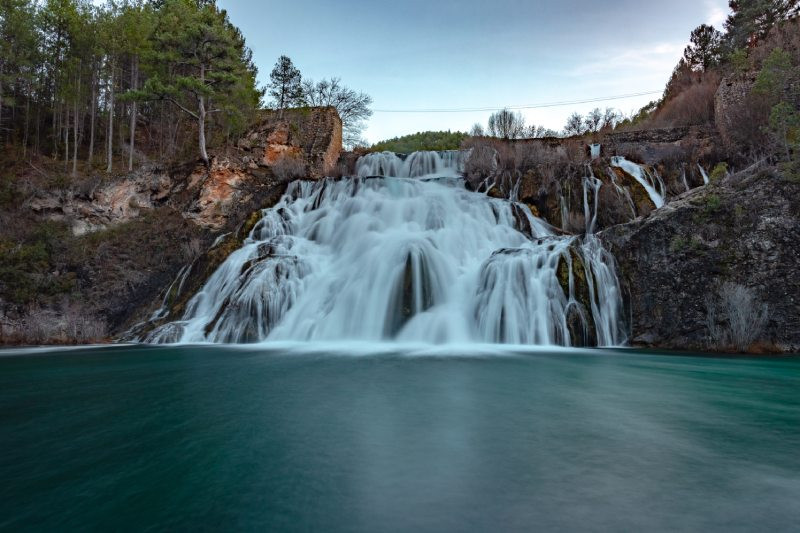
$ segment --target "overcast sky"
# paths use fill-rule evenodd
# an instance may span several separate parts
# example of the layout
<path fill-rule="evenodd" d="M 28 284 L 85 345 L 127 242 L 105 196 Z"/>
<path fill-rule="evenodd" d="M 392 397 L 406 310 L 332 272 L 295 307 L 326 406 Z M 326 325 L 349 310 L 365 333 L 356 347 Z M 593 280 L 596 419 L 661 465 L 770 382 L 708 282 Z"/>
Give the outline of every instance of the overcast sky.
<path fill-rule="evenodd" d="M 267 3 L 259 0 L 219 0 L 252 48 L 262 84 L 266 84 L 273 65 L 281 53 L 290 56 L 305 78 L 340 77 L 345 85 L 372 95 L 374 113 L 363 136 L 370 142 L 424 130 L 468 130 L 476 121 L 485 124 L 490 111 L 447 113 L 388 113 L 379 110 L 479 108 L 555 103 L 662 90 L 680 56 L 692 29 L 705 22 L 720 28 L 727 12 L 727 0 L 614 1 L 594 0 L 529 1 L 519 0 L 397 0 L 389 3 L 361 0 L 294 0 Z M 627 113 L 658 97 L 650 95 L 612 101 L 523 110 L 527 122 L 560 130 L 572 111 L 585 112 L 596 106 L 613 106 Z"/>

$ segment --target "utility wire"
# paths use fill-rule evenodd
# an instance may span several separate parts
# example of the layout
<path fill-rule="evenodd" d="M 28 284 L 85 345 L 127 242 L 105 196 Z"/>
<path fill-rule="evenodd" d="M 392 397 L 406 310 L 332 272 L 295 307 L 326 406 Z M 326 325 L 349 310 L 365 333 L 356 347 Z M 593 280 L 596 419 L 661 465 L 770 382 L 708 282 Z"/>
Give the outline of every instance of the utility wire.
<path fill-rule="evenodd" d="M 378 109 L 372 111 L 376 113 L 452 113 L 465 112 L 496 111 L 502 109 L 516 110 L 555 107 L 588 103 L 592 103 L 616 100 L 663 93 L 662 89 L 657 91 L 649 91 L 612 96 L 568 101 L 563 101 L 535 104 L 510 106 L 488 107 L 458 108 L 441 108 L 419 109 Z"/>

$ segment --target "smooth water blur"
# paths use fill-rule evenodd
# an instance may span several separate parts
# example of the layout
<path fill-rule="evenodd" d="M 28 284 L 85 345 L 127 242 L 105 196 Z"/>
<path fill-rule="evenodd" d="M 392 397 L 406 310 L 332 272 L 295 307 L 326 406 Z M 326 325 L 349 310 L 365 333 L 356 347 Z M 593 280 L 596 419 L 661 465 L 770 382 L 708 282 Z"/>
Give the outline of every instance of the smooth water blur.
<path fill-rule="evenodd" d="M 266 341 L 419 341 L 444 344 L 476 342 L 571 346 L 620 346 L 626 343 L 628 327 L 622 317 L 623 302 L 614 260 L 594 235 L 578 236 L 559 235 L 544 221 L 534 216 L 528 206 L 468 191 L 462 179 L 351 178 L 291 183 L 278 205 L 265 210 L 241 248 L 230 254 L 187 303 L 183 316 L 155 328 L 139 340 L 155 343 L 254 343 Z M 419 152 L 409 155 L 407 160 L 432 154 Z M 181 287 L 183 273 L 172 286 Z"/>
<path fill-rule="evenodd" d="M 117 347 L 58 351 L 0 357 L 0 530 L 195 530 L 199 529 L 355 531 L 710 530 L 796 530 L 800 519 L 800 359 L 738 359 L 671 356 L 623 351 L 499 351 L 490 347 L 458 348 L 309 346 L 295 344 L 276 347 Z"/>

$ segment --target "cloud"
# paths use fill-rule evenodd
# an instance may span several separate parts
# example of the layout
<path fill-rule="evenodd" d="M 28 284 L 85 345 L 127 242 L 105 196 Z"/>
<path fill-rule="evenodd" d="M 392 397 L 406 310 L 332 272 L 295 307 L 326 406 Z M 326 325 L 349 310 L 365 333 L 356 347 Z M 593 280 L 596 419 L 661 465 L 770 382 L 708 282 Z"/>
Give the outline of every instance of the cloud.
<path fill-rule="evenodd" d="M 674 67 L 682 53 L 685 43 L 656 43 L 649 46 L 607 51 L 603 53 L 598 53 L 587 62 L 581 64 L 571 70 L 570 74 L 577 77 L 602 75 L 617 76 L 621 74 L 636 74 L 669 73 Z"/>
<path fill-rule="evenodd" d="M 707 23 L 714 26 L 718 29 L 721 29 L 727 17 L 727 11 L 722 3 L 718 0 L 706 0 L 707 15 L 706 15 Z"/>

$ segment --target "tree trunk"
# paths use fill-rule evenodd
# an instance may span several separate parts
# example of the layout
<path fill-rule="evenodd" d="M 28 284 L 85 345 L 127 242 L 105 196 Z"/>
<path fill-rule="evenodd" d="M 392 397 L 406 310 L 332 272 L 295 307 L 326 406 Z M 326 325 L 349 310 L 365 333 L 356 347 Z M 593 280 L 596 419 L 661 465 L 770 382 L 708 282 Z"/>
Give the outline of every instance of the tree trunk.
<path fill-rule="evenodd" d="M 209 165 L 209 161 L 206 149 L 205 126 L 206 110 L 204 96 L 198 96 L 198 119 L 199 137 L 198 135 L 200 154 L 202 159 L 207 166 Z M 204 71 L 205 73 L 204 65 L 201 65 L 201 84 L 204 84 Z"/>
<path fill-rule="evenodd" d="M 52 127 L 53 149 L 52 156 L 55 163 L 58 159 L 58 156 L 60 148 L 61 116 L 60 110 L 56 98 L 56 85 L 54 82 L 53 93 L 54 97 L 53 108 Z"/>
<path fill-rule="evenodd" d="M 96 98 L 97 82 L 96 71 L 93 68 L 92 77 L 91 96 L 90 129 L 90 138 L 89 149 L 87 158 L 90 168 L 92 163 L 95 138 L 95 124 L 96 104 L 97 96 Z"/>
<path fill-rule="evenodd" d="M 109 113 L 108 122 L 107 145 L 107 172 L 111 174 L 112 170 L 113 128 L 114 106 L 114 88 L 113 67 L 109 83 L 110 88 L 109 91 L 109 102 L 108 107 Z"/>
<path fill-rule="evenodd" d="M 40 152 L 40 140 L 41 118 L 41 110 L 43 106 L 40 104 L 36 106 L 36 137 L 34 147 L 34 153 L 39 154 Z"/>
<path fill-rule="evenodd" d="M 30 102 L 30 81 L 28 78 L 26 85 L 26 101 L 25 120 L 23 142 L 23 158 L 27 156 L 27 151 L 29 128 Z"/>
<path fill-rule="evenodd" d="M 130 127 L 130 148 L 128 166 L 128 170 L 129 172 L 133 170 L 134 147 L 135 141 L 135 133 L 137 113 L 137 103 L 135 98 L 132 103 Z M 138 80 L 138 61 L 132 57 L 131 64 L 131 90 L 137 90 Z"/>
<path fill-rule="evenodd" d="M 3 86 L 2 82 L 3 70 L 2 66 L 0 66 L 0 132 L 2 132 L 2 119 L 3 107 L 2 103 L 3 91 Z"/>
<path fill-rule="evenodd" d="M 72 174 L 74 178 L 77 174 L 77 163 L 78 141 L 78 127 L 79 103 L 81 82 L 80 78 L 80 74 L 78 74 L 77 87 L 77 93 L 74 102 L 73 131 L 73 151 Z"/>
<path fill-rule="evenodd" d="M 64 105 L 64 116 L 63 129 L 65 149 L 64 156 L 64 166 L 65 170 L 68 168 L 70 156 L 69 151 L 69 118 L 70 112 L 68 103 L 65 100 Z"/>
<path fill-rule="evenodd" d="M 209 161 L 206 149 L 205 124 L 206 111 L 205 109 L 203 97 L 199 97 L 199 102 L 198 124 L 199 132 L 199 144 L 200 154 L 203 161 L 208 167 Z"/>

